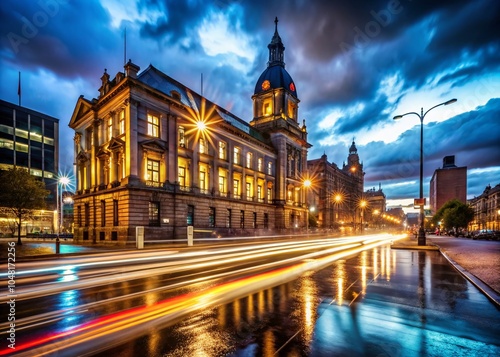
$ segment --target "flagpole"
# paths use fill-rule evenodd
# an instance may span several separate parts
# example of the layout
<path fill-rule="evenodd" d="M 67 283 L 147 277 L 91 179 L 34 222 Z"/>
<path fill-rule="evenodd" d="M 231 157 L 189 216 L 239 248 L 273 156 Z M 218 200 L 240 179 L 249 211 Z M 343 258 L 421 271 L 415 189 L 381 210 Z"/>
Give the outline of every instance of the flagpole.
<path fill-rule="evenodd" d="M 125 26 L 124 33 L 124 64 L 125 66 L 127 62 L 126 57 L 126 28 Z"/>
<path fill-rule="evenodd" d="M 21 73 L 19 70 L 18 75 L 19 75 L 18 78 L 18 96 L 19 106 L 21 106 Z"/>

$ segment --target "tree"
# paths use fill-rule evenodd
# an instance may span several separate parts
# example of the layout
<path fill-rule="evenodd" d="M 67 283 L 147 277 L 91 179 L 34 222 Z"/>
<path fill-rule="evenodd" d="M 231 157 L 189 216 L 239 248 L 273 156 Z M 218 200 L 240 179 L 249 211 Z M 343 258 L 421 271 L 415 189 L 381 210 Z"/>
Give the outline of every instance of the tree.
<path fill-rule="evenodd" d="M 468 205 L 463 203 L 457 199 L 453 199 L 446 202 L 436 213 L 433 218 L 433 222 L 436 224 L 440 221 L 446 230 L 463 228 L 467 228 L 469 224 L 474 218 L 474 210 Z"/>
<path fill-rule="evenodd" d="M 18 232 L 18 239 L 17 244 L 22 246 L 21 237 L 21 228 L 23 221 L 32 215 L 35 210 L 45 208 L 45 198 L 49 195 L 49 191 L 45 189 L 45 183 L 30 174 L 28 170 L 21 168 L 14 168 L 0 172 L 0 206 L 5 208 L 8 213 L 15 218 Z"/>

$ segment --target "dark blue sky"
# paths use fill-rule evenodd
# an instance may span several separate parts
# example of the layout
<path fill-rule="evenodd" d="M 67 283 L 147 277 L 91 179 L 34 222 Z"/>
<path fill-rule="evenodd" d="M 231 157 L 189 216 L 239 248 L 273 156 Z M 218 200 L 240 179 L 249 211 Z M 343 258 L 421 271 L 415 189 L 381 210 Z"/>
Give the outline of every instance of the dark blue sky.
<path fill-rule="evenodd" d="M 461 1 L 424 1 L 412 0 L 370 1 L 260 1 L 215 0 L 211 1 L 122 0 L 82 1 L 52 0 L 24 1 L 8 0 L 0 2 L 0 98 L 17 104 L 18 71 L 22 72 L 22 105 L 59 118 L 61 122 L 61 160 L 63 170 L 70 171 L 73 160 L 73 133 L 67 126 L 78 97 L 96 98 L 104 67 L 113 76 L 124 68 L 124 29 L 127 29 L 127 57 L 144 69 L 151 64 L 199 93 L 203 72 L 204 96 L 249 122 L 252 118 L 252 96 L 254 87 L 268 60 L 268 46 L 274 31 L 274 17 L 279 17 L 278 30 L 284 44 L 286 68 L 294 80 L 300 101 L 299 120 L 305 119 L 312 147 L 308 158 L 317 158 L 324 153 L 339 166 L 347 159 L 348 149 L 354 137 L 365 171 L 365 189 L 381 186 L 392 204 L 418 196 L 420 124 L 418 116 L 410 115 L 396 122 L 391 119 L 394 115 L 428 108 L 452 98 L 458 98 L 458 103 L 433 109 L 424 119 L 425 195 L 428 195 L 428 183 L 434 170 L 441 167 L 443 156 L 456 155 L 456 165 L 468 167 L 468 196 L 480 195 L 487 184 L 500 184 L 500 2 L 493 0 Z"/>

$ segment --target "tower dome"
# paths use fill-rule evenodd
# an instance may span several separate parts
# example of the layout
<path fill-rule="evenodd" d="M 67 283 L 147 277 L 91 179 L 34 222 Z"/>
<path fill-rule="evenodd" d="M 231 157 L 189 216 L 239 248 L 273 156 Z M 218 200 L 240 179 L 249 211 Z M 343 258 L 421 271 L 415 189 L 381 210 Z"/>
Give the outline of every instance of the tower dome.
<path fill-rule="evenodd" d="M 277 26 L 278 20 L 276 16 L 275 23 L 275 32 L 271 41 L 268 46 L 269 52 L 269 59 L 266 70 L 260 75 L 255 87 L 254 94 L 258 94 L 272 89 L 283 88 L 292 94 L 297 99 L 297 93 L 294 81 L 285 69 L 284 56 L 284 52 L 285 48 L 278 33 Z"/>

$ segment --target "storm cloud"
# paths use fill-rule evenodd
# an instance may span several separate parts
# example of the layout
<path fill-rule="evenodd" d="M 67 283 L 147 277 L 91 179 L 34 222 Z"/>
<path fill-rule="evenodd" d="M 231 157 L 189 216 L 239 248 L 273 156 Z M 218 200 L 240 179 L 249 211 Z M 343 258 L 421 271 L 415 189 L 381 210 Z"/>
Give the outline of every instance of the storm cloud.
<path fill-rule="evenodd" d="M 267 64 L 269 43 L 274 32 L 274 18 L 279 17 L 278 30 L 285 46 L 285 67 L 294 80 L 300 100 L 299 121 L 306 120 L 309 141 L 313 146 L 308 153 L 311 160 L 327 153 L 329 160 L 340 166 L 347 160 L 348 148 L 354 139 L 364 165 L 366 188 L 381 186 L 389 199 L 415 198 L 415 184 L 419 176 L 420 121 L 416 115 L 409 115 L 396 122 L 391 119 L 397 114 L 424 111 L 451 98 L 458 98 L 457 103 L 432 110 L 424 120 L 424 143 L 426 192 L 432 172 L 441 166 L 444 155 L 455 155 L 457 166 L 468 166 L 468 197 L 480 195 L 486 185 L 500 183 L 500 13 L 500 3 L 494 0 L 414 1 L 409 0 L 371 1 L 248 1 L 234 0 L 192 1 L 144 0 L 128 1 L 108 0 L 96 1 L 41 0 L 28 2 L 9 0 L 0 3 L 0 74 L 0 98 L 16 103 L 18 72 L 22 73 L 23 105 L 61 119 L 61 147 L 72 147 L 72 134 L 67 125 L 79 95 L 91 98 L 96 96 L 104 68 L 112 75 L 123 70 L 124 61 L 130 58 L 143 69 L 151 64 L 196 91 L 201 92 L 201 75 L 204 83 L 203 92 L 206 97 L 246 121 L 252 120 L 252 96 L 255 83 Z M 69 154 L 61 157 L 62 167 L 71 168 L 73 157 Z"/>

